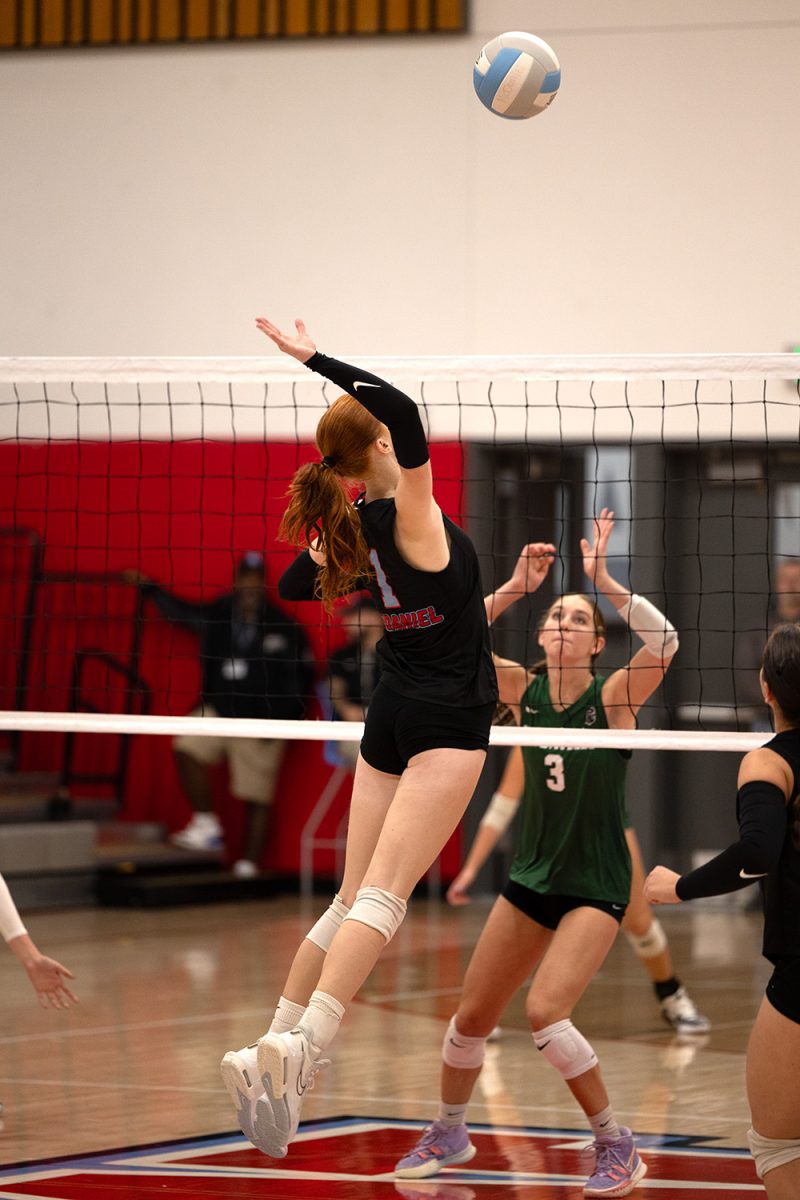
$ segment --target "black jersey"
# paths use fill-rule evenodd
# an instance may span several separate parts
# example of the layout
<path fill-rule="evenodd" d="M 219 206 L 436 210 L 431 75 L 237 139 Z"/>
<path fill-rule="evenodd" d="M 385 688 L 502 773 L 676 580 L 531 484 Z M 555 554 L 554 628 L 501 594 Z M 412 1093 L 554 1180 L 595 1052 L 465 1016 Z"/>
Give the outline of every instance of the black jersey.
<path fill-rule="evenodd" d="M 492 659 L 477 556 L 470 538 L 444 514 L 443 518 L 450 545 L 450 561 L 442 571 L 424 571 L 413 567 L 402 557 L 395 543 L 395 499 L 387 498 L 365 503 L 361 498 L 356 504 L 375 576 L 368 581 L 369 589 L 383 617 L 386 634 L 377 646 L 382 681 L 396 693 L 411 698 L 424 698 L 446 706 L 465 707 L 484 705 L 497 699 L 497 683 Z"/>
<path fill-rule="evenodd" d="M 792 729 L 776 735 L 764 746 L 785 760 L 793 774 L 792 794 L 787 806 L 785 839 L 778 864 L 761 883 L 764 905 L 765 920 L 763 946 L 763 954 L 771 960 L 786 956 L 800 956 L 800 729 Z"/>

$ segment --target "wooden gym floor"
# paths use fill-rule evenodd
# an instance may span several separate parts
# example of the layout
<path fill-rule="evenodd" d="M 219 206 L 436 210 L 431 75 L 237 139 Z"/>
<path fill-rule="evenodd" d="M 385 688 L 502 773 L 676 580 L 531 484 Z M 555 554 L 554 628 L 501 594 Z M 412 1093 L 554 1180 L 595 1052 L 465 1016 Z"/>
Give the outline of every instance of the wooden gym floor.
<path fill-rule="evenodd" d="M 436 1115 L 440 1043 L 445 1023 L 456 1007 L 460 978 L 490 902 L 455 911 L 444 904 L 415 898 L 406 921 L 352 1008 L 333 1049 L 334 1064 L 321 1074 L 303 1112 L 310 1136 L 281 1164 L 244 1148 L 240 1136 L 219 1142 L 238 1170 L 194 1190 L 161 1180 L 156 1193 L 117 1177 L 110 1191 L 96 1181 L 75 1191 L 52 1184 L 14 1190 L 14 1169 L 30 1161 L 237 1133 L 234 1116 L 217 1071 L 223 1051 L 251 1042 L 264 1030 L 294 948 L 326 903 L 318 897 L 306 909 L 293 897 L 269 901 L 161 910 L 86 909 L 28 916 L 29 931 L 41 948 L 72 967 L 82 1004 L 67 1013 L 40 1010 L 27 980 L 9 952 L 0 959 L 0 1099 L 6 1108 L 0 1142 L 0 1197 L 35 1196 L 180 1196 L 363 1197 L 418 1195 L 450 1200 L 579 1197 L 582 1168 L 571 1154 L 566 1167 L 546 1152 L 531 1166 L 530 1145 L 561 1147 L 567 1131 L 583 1131 L 583 1119 L 561 1079 L 536 1055 L 525 1027 L 521 992 L 507 1011 L 501 1040 L 491 1047 L 470 1111 L 473 1123 L 511 1129 L 505 1137 L 504 1163 L 491 1165 L 500 1145 L 488 1130 L 480 1134 L 482 1151 L 471 1165 L 402 1191 L 391 1183 L 391 1168 L 399 1152 L 416 1140 L 416 1123 Z M 744 1092 L 744 1058 L 748 1033 L 770 970 L 759 954 L 761 922 L 756 914 L 730 909 L 690 906 L 661 913 L 679 973 L 699 1007 L 713 1020 L 713 1032 L 702 1038 L 678 1039 L 663 1022 L 645 973 L 621 937 L 574 1018 L 596 1049 L 617 1115 L 643 1136 L 677 1135 L 676 1147 L 700 1147 L 685 1180 L 674 1184 L 654 1160 L 638 1194 L 671 1197 L 761 1195 L 747 1156 L 720 1153 L 745 1148 L 749 1118 Z M 369 1118 L 378 1132 L 368 1144 L 374 1186 L 320 1179 L 313 1122 L 348 1116 Z M 355 1169 L 341 1141 L 343 1158 L 325 1158 L 342 1172 Z M 734 1175 L 719 1174 L 719 1163 L 735 1164 Z M 352 1129 L 335 1125 L 339 1139 Z"/>

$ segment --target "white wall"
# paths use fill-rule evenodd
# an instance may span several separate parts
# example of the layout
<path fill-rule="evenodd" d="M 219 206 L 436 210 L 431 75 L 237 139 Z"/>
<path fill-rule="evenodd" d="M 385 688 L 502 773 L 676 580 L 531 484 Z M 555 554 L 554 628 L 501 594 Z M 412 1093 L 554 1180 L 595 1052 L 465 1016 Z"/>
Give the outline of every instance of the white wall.
<path fill-rule="evenodd" d="M 0 58 L 0 355 L 257 354 L 266 349 L 251 322 L 262 311 L 285 323 L 301 312 L 323 348 L 339 354 L 512 353 L 782 350 L 800 342 L 800 151 L 800 11 L 796 0 L 544 0 L 534 3 L 473 0 L 474 31 L 465 37 L 10 54 Z M 508 28 L 527 28 L 551 40 L 562 60 L 563 86 L 552 108 L 531 122 L 506 122 L 485 112 L 471 90 L 472 61 L 483 40 Z"/>

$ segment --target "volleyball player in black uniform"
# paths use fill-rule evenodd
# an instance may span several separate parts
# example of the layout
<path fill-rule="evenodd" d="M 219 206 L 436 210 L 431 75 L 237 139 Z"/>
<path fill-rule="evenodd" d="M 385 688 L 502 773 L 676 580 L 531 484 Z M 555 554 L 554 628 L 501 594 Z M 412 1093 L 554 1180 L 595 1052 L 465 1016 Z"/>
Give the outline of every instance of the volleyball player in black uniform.
<path fill-rule="evenodd" d="M 764 920 L 763 955 L 775 966 L 751 1034 L 747 1056 L 747 1089 L 753 1126 L 748 1135 L 758 1174 L 771 1200 L 796 1200 L 800 1193 L 800 624 L 778 625 L 768 640 L 763 654 L 760 679 L 764 699 L 771 711 L 776 734 L 765 746 L 746 754 L 739 768 L 737 805 L 740 839 L 700 868 L 682 877 L 662 866 L 654 867 L 645 884 L 645 895 L 652 903 L 670 903 L 731 892 L 759 880 L 763 898 Z"/>
<path fill-rule="evenodd" d="M 267 320 L 259 319 L 256 325 L 283 350 L 345 390 L 318 422 L 316 440 L 323 459 L 300 468 L 291 485 L 282 530 L 288 540 L 308 547 L 287 570 L 278 588 L 285 599 L 321 598 L 329 607 L 335 598 L 367 583 L 383 616 L 386 633 L 378 647 L 382 673 L 368 711 L 352 794 L 344 874 L 339 894 L 302 943 L 296 955 L 269 1031 L 256 1045 L 224 1056 L 221 1070 L 246 1136 L 268 1155 L 282 1158 L 297 1129 L 302 1094 L 311 1084 L 345 1011 L 404 917 L 408 895 L 439 854 L 463 815 L 483 767 L 497 690 L 476 553 L 469 538 L 441 512 L 433 498 L 428 447 L 417 407 L 410 398 L 375 376 L 317 353 L 301 321 L 294 336 L 283 334 Z M 366 490 L 354 506 L 347 496 L 344 481 L 363 481 Z M 504 608 L 518 593 L 517 566 L 500 605 Z"/>

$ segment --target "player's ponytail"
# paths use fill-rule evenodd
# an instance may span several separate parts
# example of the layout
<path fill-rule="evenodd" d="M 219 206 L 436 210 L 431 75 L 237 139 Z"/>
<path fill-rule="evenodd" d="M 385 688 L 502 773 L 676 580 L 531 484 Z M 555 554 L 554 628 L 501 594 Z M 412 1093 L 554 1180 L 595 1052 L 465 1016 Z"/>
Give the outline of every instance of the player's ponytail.
<path fill-rule="evenodd" d="M 800 624 L 786 623 L 775 627 L 764 648 L 761 667 L 764 680 L 786 720 L 793 725 L 800 725 Z"/>
<path fill-rule="evenodd" d="M 279 537 L 297 546 L 310 545 L 326 555 L 326 561 L 318 575 L 321 600 L 329 610 L 335 599 L 363 586 L 363 580 L 373 574 L 369 559 L 369 549 L 363 535 L 359 517 L 352 504 L 347 483 L 360 482 L 370 473 L 370 448 L 383 431 L 382 424 L 351 396 L 341 396 L 331 406 L 317 425 L 316 442 L 323 459 L 301 466 L 293 477 L 287 492 L 289 502 L 281 522 Z"/>

